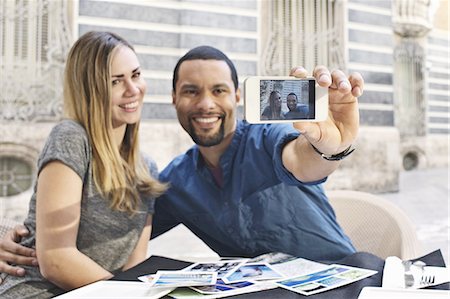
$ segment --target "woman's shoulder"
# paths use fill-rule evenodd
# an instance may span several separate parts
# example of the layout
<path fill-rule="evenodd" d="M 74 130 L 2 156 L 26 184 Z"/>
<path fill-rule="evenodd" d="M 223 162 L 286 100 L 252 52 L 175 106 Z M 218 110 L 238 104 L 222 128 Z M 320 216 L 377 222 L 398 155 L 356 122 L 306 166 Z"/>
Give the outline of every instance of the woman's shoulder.
<path fill-rule="evenodd" d="M 69 119 L 64 119 L 54 126 L 52 130 L 53 133 L 64 134 L 70 134 L 72 133 L 77 134 L 81 134 L 86 135 L 86 132 L 83 126 L 77 122 L 73 120 Z"/>
<path fill-rule="evenodd" d="M 72 155 L 76 153 L 81 154 L 84 156 L 90 151 L 90 144 L 88 136 L 83 126 L 77 122 L 72 120 L 63 120 L 55 125 L 47 139 L 44 151 L 57 152 L 64 152 Z"/>

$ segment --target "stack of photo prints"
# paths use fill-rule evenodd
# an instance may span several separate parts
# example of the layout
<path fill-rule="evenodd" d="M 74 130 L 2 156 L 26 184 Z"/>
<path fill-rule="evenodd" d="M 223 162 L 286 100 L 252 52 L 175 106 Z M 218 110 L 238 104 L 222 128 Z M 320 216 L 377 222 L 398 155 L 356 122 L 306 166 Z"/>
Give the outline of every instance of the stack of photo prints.
<path fill-rule="evenodd" d="M 148 274 L 137 278 L 155 288 L 171 288 L 174 290 L 167 295 L 176 299 L 218 298 L 271 289 L 279 287 L 304 295 L 312 295 L 348 284 L 376 274 L 377 271 L 341 265 L 328 265 L 280 253 L 270 253 L 251 259 L 223 259 L 219 261 L 196 263 L 177 271 L 159 271 L 155 274 Z"/>

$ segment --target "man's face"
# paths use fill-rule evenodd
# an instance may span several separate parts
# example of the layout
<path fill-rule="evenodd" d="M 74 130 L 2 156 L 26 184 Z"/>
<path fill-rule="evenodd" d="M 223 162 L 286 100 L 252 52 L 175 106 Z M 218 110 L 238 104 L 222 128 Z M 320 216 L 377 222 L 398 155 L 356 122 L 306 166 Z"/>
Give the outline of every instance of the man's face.
<path fill-rule="evenodd" d="M 219 144 L 224 138 L 235 130 L 236 124 L 236 106 L 240 99 L 240 92 L 235 90 L 231 75 L 231 71 L 225 61 L 215 60 L 186 60 L 180 66 L 178 72 L 178 79 L 172 97 L 177 113 L 178 119 L 183 128 L 191 137 L 195 143 L 201 146 L 213 146 Z"/>
<path fill-rule="evenodd" d="M 295 111 L 297 106 L 297 99 L 295 95 L 288 95 L 287 98 L 287 107 L 288 107 L 290 111 Z"/>

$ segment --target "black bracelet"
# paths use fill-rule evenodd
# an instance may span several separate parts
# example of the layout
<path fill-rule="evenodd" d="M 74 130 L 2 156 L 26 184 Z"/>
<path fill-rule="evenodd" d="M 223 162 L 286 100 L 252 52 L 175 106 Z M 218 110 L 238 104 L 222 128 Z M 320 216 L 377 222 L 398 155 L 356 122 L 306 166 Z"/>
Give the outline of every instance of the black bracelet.
<path fill-rule="evenodd" d="M 352 153 L 355 149 L 351 149 L 351 145 L 343 151 L 340 153 L 333 155 L 327 155 L 319 151 L 315 146 L 311 144 L 312 148 L 324 159 L 330 161 L 338 161 L 343 159 Z"/>

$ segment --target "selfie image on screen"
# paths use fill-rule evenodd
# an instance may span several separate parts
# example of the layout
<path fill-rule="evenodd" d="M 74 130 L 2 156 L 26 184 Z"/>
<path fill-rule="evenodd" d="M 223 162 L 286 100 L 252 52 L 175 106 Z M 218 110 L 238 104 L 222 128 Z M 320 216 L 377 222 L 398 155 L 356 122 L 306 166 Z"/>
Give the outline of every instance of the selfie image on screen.
<path fill-rule="evenodd" d="M 260 80 L 260 105 L 261 109 L 260 114 L 261 120 L 277 120 L 290 119 L 294 120 L 299 119 L 313 119 L 315 115 L 315 82 L 312 80 Z"/>

